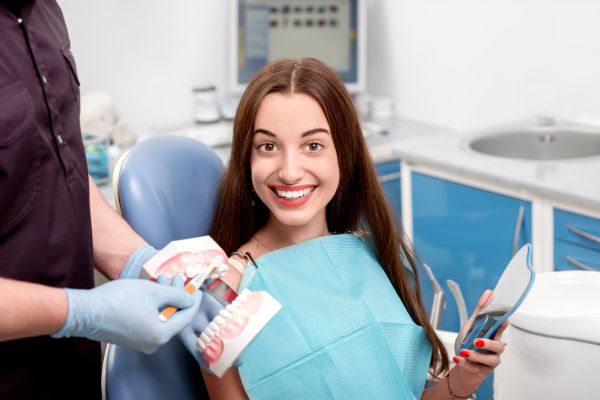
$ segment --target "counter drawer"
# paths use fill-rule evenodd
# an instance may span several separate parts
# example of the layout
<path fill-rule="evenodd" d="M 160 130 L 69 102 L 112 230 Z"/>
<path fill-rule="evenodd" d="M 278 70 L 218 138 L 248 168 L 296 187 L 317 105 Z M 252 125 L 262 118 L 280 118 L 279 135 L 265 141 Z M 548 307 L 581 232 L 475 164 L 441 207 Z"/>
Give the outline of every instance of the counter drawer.
<path fill-rule="evenodd" d="M 600 271 L 600 250 L 592 250 L 586 247 L 572 244 L 562 240 L 555 240 L 554 251 L 554 268 L 556 271 L 573 270 L 583 270 L 588 269 Z"/>
<path fill-rule="evenodd" d="M 574 244 L 584 246 L 593 250 L 600 251 L 600 219 L 590 217 L 556 208 L 554 210 L 554 233 L 555 239 L 559 239 Z"/>

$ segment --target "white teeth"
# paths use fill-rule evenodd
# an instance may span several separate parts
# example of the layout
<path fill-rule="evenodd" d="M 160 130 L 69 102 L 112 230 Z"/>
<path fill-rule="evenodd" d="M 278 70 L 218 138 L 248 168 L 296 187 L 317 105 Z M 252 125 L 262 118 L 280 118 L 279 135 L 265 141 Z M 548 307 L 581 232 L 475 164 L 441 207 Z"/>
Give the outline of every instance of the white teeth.
<path fill-rule="evenodd" d="M 212 332 L 216 333 L 215 334 L 219 332 L 220 328 L 220 326 L 213 320 L 208 326 Z"/>
<path fill-rule="evenodd" d="M 211 339 L 215 336 L 215 332 L 210 328 L 210 325 L 206 327 L 203 333 L 204 333 L 209 337 L 207 338 Z"/>
<path fill-rule="evenodd" d="M 238 308 L 233 304 L 235 303 L 230 303 L 232 304 L 227 305 L 225 309 L 231 313 L 235 314 L 238 310 Z"/>
<path fill-rule="evenodd" d="M 206 343 L 203 343 L 205 342 L 201 340 L 197 340 L 197 345 L 199 349 L 200 352 L 204 352 L 206 348 Z"/>
<path fill-rule="evenodd" d="M 314 190 L 314 187 L 310 188 L 308 188 L 296 191 L 291 191 L 275 190 L 278 195 L 279 196 L 286 199 L 298 199 L 304 197 L 310 193 Z"/>
<path fill-rule="evenodd" d="M 204 332 L 203 331 L 199 337 L 205 344 L 209 344 L 211 340 L 211 337 L 210 337 Z"/>
<path fill-rule="evenodd" d="M 213 322 L 220 326 L 224 326 L 226 323 L 226 319 L 219 315 L 218 315 L 214 318 Z"/>
<path fill-rule="evenodd" d="M 232 316 L 232 315 L 228 310 L 224 309 L 223 309 L 219 311 L 219 315 L 224 318 L 226 319 L 230 319 Z"/>

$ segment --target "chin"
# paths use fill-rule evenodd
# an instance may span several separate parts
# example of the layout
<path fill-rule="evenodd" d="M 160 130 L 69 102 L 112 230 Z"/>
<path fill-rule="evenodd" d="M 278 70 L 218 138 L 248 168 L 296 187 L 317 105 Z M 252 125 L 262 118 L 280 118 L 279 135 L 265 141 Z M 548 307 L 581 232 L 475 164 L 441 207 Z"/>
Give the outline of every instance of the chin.
<path fill-rule="evenodd" d="M 316 215 L 311 214 L 309 215 L 303 213 L 300 215 L 289 215 L 292 213 L 287 213 L 276 212 L 274 215 L 276 220 L 281 224 L 285 226 L 296 227 L 301 227 L 307 225 L 315 219 Z M 299 212 L 294 214 L 300 214 Z"/>

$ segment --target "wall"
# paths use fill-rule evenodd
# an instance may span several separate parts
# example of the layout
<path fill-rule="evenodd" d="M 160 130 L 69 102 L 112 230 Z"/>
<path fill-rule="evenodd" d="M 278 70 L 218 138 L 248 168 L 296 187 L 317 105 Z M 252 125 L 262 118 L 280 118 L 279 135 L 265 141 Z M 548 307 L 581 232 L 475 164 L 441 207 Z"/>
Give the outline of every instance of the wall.
<path fill-rule="evenodd" d="M 545 114 L 561 117 L 574 117 L 582 114 L 600 116 L 600 2 L 591 0 L 368 0 L 369 13 L 369 92 L 393 97 L 400 116 L 459 129 L 468 129 Z M 78 64 L 83 91 L 102 89 L 113 95 L 127 120 L 139 132 L 149 128 L 179 125 L 191 121 L 191 88 L 196 84 L 215 83 L 221 88 L 225 88 L 227 69 L 227 0 L 59 0 L 70 30 L 72 45 Z"/>
<path fill-rule="evenodd" d="M 469 129 L 544 114 L 570 118 L 585 115 L 600 121 L 600 47 L 600 2 L 589 0 L 370 0 L 370 57 L 369 86 L 371 91 L 395 98 L 398 115 L 460 129 Z"/>
<path fill-rule="evenodd" d="M 96 0 L 59 0 L 70 32 L 72 47 L 76 60 L 83 92 L 94 90 L 106 91 L 112 95 L 127 122 L 139 134 L 151 128 L 179 126 L 191 120 L 191 90 L 194 85 L 210 83 L 223 87 L 226 81 L 227 44 L 227 0 Z"/>

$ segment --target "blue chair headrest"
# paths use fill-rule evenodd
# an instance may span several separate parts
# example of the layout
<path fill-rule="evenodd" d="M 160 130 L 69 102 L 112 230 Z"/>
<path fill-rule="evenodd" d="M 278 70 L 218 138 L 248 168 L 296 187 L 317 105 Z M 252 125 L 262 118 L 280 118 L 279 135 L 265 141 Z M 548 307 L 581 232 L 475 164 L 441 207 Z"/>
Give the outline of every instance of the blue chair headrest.
<path fill-rule="evenodd" d="M 119 195 L 122 214 L 135 231 L 156 248 L 161 248 L 173 240 L 199 236 L 207 234 L 212 220 L 217 192 L 224 166 L 222 161 L 212 149 L 195 139 L 181 136 L 157 136 L 141 141 L 132 148 L 123 162 L 119 179 Z"/>

